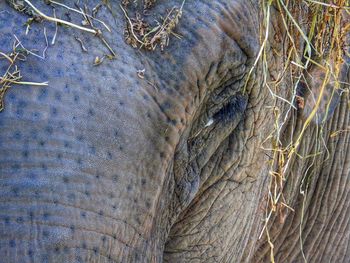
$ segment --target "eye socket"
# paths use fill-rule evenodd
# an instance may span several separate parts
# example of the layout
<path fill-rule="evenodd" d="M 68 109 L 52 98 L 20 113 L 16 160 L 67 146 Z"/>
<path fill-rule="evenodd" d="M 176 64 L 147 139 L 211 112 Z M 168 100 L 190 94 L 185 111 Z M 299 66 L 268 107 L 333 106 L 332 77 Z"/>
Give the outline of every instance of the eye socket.
<path fill-rule="evenodd" d="M 232 78 L 227 81 L 211 92 L 203 108 L 202 112 L 205 112 L 198 120 L 197 126 L 206 128 L 212 126 L 215 122 L 228 121 L 234 117 L 235 113 L 239 112 L 243 112 L 246 108 L 247 100 L 243 94 L 240 91 L 244 83 L 242 79 Z"/>
<path fill-rule="evenodd" d="M 189 140 L 192 145 L 197 143 L 194 141 L 201 141 L 205 138 L 213 137 L 217 136 L 214 134 L 228 133 L 233 130 L 238 123 L 241 119 L 247 107 L 248 101 L 248 97 L 239 93 L 227 99 L 229 100 L 224 101 L 222 105 L 215 105 L 202 116 L 193 127 Z"/>

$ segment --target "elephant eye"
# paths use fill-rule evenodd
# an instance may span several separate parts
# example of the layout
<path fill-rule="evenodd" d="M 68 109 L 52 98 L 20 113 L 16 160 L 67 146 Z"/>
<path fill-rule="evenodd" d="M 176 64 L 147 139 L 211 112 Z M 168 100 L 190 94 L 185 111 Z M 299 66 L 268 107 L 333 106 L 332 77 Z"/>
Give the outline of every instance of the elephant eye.
<path fill-rule="evenodd" d="M 210 138 L 225 136 L 233 130 L 243 116 L 248 103 L 247 96 L 242 94 L 240 90 L 242 86 L 241 80 L 231 79 L 212 91 L 208 96 L 206 103 L 204 103 L 199 111 L 201 113 L 193 125 L 190 138 L 190 144 L 194 147 L 191 149 L 195 150 L 197 144 L 204 144 L 203 140 L 206 140 Z"/>
<path fill-rule="evenodd" d="M 214 89 L 208 97 L 206 104 L 205 103 L 206 112 L 200 121 L 202 127 L 207 128 L 218 122 L 226 122 L 233 119 L 236 115 L 240 115 L 246 109 L 247 100 L 243 94 L 240 91 L 243 82 L 239 79 L 234 78 L 227 81 L 219 86 L 218 88 Z"/>

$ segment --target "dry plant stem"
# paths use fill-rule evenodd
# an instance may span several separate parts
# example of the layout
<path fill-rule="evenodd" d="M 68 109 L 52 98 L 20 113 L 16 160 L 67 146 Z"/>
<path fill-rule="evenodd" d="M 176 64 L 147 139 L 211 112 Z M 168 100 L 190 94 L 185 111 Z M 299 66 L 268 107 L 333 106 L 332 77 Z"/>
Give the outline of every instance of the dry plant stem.
<path fill-rule="evenodd" d="M 333 8 L 338 9 L 345 9 L 350 10 L 350 7 L 346 7 L 346 6 L 341 7 L 337 5 L 329 3 L 319 2 L 321 1 L 309 0 L 304 0 L 308 2 L 313 3 L 324 6 Z"/>
<path fill-rule="evenodd" d="M 71 27 L 84 31 L 95 34 L 99 34 L 98 33 L 96 30 L 83 27 L 67 21 L 60 19 L 48 16 L 43 13 L 39 10 L 28 0 L 22 0 L 24 1 L 39 15 L 45 19 L 49 21 L 59 23 L 64 24 Z"/>
<path fill-rule="evenodd" d="M 96 18 L 81 11 L 70 7 L 61 3 L 51 0 L 49 0 L 49 2 L 54 4 L 65 8 L 71 11 L 78 13 L 82 15 L 87 16 L 91 19 L 92 19 L 100 23 L 110 32 L 111 32 L 110 28 L 108 27 L 106 23 Z"/>
<path fill-rule="evenodd" d="M 139 40 L 137 36 L 136 36 L 134 31 L 133 28 L 133 24 L 126 11 L 121 4 L 120 7 L 122 10 L 129 24 L 129 27 L 132 34 L 136 41 L 140 43 L 141 45 L 145 44 L 143 42 Z"/>
<path fill-rule="evenodd" d="M 262 46 L 258 53 L 258 57 L 253 64 L 253 68 L 257 66 L 258 60 L 262 59 L 262 67 L 264 76 L 263 85 L 268 88 L 275 101 L 274 106 L 269 107 L 274 109 L 275 119 L 275 130 L 263 141 L 263 145 L 271 139 L 272 147 L 261 147 L 265 150 L 274 152 L 270 162 L 270 182 L 268 191 L 267 206 L 263 228 L 260 234 L 259 240 L 265 232 L 270 249 L 270 260 L 274 263 L 274 246 L 271 239 L 268 226 L 273 214 L 279 212 L 279 207 L 283 206 L 293 211 L 291 207 L 287 205 L 283 194 L 285 178 L 295 157 L 303 159 L 312 158 L 311 163 L 316 162 L 316 157 L 325 151 L 328 159 L 329 153 L 325 140 L 322 134 L 325 121 L 331 105 L 332 98 L 337 90 L 348 92 L 340 87 L 341 83 L 338 79 L 340 72 L 340 68 L 343 63 L 343 56 L 347 52 L 342 50 L 344 42 L 343 38 L 349 27 L 349 23 L 343 25 L 341 12 L 349 12 L 349 6 L 345 6 L 346 0 L 336 0 L 329 4 L 311 0 L 290 1 L 286 0 L 275 0 L 284 26 L 289 44 L 289 50 L 286 54 L 287 58 L 282 74 L 274 82 L 267 82 L 268 70 L 266 45 L 269 28 L 269 5 L 272 1 L 262 0 L 264 11 L 264 19 L 265 37 L 262 41 Z M 311 112 L 304 122 L 299 133 L 290 135 L 290 143 L 284 146 L 281 139 L 281 131 L 287 122 L 295 101 L 298 102 L 297 92 L 298 84 L 302 79 L 312 96 L 313 89 L 317 89 L 317 96 L 314 100 Z M 315 153 L 302 156 L 298 153 L 299 147 L 307 129 L 311 124 L 313 119 L 318 116 L 318 111 L 322 104 L 328 84 L 333 84 L 333 89 L 324 110 L 325 114 L 320 125 L 316 125 L 316 138 Z M 309 184 L 308 171 L 314 168 L 311 164 L 303 175 L 300 187 L 300 192 L 303 196 L 301 223 L 299 228 L 300 250 L 304 260 L 306 263 L 306 257 L 303 250 L 304 242 L 302 237 L 305 205 Z M 293 87 L 292 101 L 289 102 L 277 95 L 278 87 L 287 76 L 285 74 L 289 68 Z M 307 79 L 304 75 L 310 69 L 310 65 L 318 68 L 326 74 L 319 87 L 309 87 Z M 304 18 L 299 15 L 305 15 L 302 2 L 306 3 L 312 24 L 307 24 L 306 31 L 297 21 Z M 282 117 L 276 102 L 277 98 L 289 104 L 286 114 Z M 296 45 L 300 37 L 305 43 L 304 54 L 299 54 L 300 47 Z M 344 132 L 348 132 L 348 129 L 333 132 L 329 137 L 333 137 Z M 253 71 L 249 71 L 248 80 L 250 75 Z M 311 58 L 312 52 L 315 58 Z M 305 32 L 308 32 L 308 37 Z"/>
<path fill-rule="evenodd" d="M 260 49 L 258 53 L 257 57 L 254 62 L 252 67 L 251 68 L 248 73 L 247 78 L 245 82 L 245 85 L 243 89 L 243 95 L 246 91 L 246 89 L 252 73 L 256 67 L 261 58 L 262 54 L 264 50 L 268 39 L 269 33 L 270 15 L 270 7 L 272 3 L 272 0 L 269 0 L 267 4 L 267 9 L 266 22 L 265 24 L 266 28 L 265 37 L 263 41 Z"/>
<path fill-rule="evenodd" d="M 9 66 L 1 78 L 0 76 L 0 112 L 4 109 L 4 97 L 8 89 L 11 88 L 11 84 L 25 85 L 36 86 L 48 86 L 48 82 L 44 82 L 40 83 L 36 82 L 20 81 L 22 77 L 19 70 L 15 64 L 16 61 L 20 54 L 16 52 L 16 48 L 20 45 L 15 43 L 13 47 L 13 52 L 9 55 L 6 54 L 2 52 L 0 52 L 0 56 L 4 57 L 9 62 Z M 14 67 L 13 71 L 11 73 L 10 70 Z"/>
<path fill-rule="evenodd" d="M 55 43 L 56 37 L 57 37 L 58 29 L 58 24 L 59 23 L 55 22 L 55 33 L 52 39 L 51 44 L 52 45 L 56 44 Z M 56 18 L 56 13 L 54 8 L 53 11 L 55 20 Z"/>

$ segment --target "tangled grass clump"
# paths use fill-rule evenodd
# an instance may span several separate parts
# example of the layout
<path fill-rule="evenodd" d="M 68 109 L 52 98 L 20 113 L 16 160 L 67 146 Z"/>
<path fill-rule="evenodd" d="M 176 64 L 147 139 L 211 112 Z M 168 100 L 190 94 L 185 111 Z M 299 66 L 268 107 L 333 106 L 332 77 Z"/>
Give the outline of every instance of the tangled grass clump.
<path fill-rule="evenodd" d="M 124 33 L 125 41 L 130 45 L 135 48 L 143 48 L 147 50 L 155 50 L 159 45 L 162 51 L 169 43 L 170 35 L 174 35 L 176 37 L 180 39 L 181 37 L 173 31 L 178 24 L 183 12 L 183 8 L 185 0 L 182 1 L 181 7 L 174 7 L 167 11 L 165 18 L 161 18 L 161 22 L 157 21 L 155 25 L 151 25 L 145 21 L 145 17 L 138 12 L 136 12 L 134 17 L 130 18 L 126 9 L 127 9 L 130 4 L 130 0 L 122 1 L 123 5 L 120 6 L 125 16 L 127 22 L 126 27 Z M 144 0 L 144 12 L 148 9 L 152 7 L 156 1 L 154 0 Z M 136 3 L 138 1 L 133 1 Z"/>

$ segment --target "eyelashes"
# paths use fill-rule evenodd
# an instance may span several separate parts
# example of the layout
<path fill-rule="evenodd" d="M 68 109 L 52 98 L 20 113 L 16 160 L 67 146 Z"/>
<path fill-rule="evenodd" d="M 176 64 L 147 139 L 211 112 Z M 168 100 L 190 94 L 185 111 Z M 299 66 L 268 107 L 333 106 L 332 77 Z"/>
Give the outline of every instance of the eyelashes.
<path fill-rule="evenodd" d="M 235 96 L 231 99 L 218 111 L 214 114 L 212 119 L 215 121 L 226 122 L 230 121 L 236 117 L 237 116 L 242 114 L 245 110 L 247 106 L 248 102 L 248 101 L 247 97 L 240 94 Z"/>

